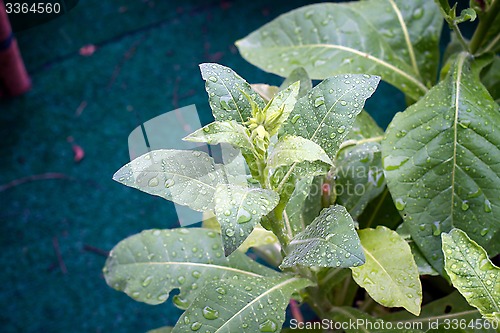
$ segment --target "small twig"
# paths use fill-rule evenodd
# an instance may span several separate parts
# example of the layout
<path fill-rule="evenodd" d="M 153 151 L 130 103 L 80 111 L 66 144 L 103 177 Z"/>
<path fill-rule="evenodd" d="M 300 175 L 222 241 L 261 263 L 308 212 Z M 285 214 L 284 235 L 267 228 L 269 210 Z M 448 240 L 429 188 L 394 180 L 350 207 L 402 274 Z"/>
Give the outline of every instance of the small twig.
<path fill-rule="evenodd" d="M 109 251 L 106 251 L 96 247 L 86 244 L 84 244 L 83 249 L 85 251 L 94 253 L 104 257 L 108 257 L 109 253 Z"/>
<path fill-rule="evenodd" d="M 291 313 L 294 319 L 299 323 L 303 323 L 304 321 L 304 319 L 299 307 L 297 303 L 294 299 L 291 299 L 289 304 L 290 306 Z"/>
<path fill-rule="evenodd" d="M 62 257 L 60 250 L 58 239 L 57 237 L 53 237 L 52 241 L 55 252 L 57 257 L 58 263 L 62 273 L 65 274 L 67 274 L 67 269 Z"/>
<path fill-rule="evenodd" d="M 2 192 L 6 190 L 20 185 L 26 183 L 34 181 L 42 180 L 61 179 L 72 179 L 72 178 L 64 174 L 58 173 L 44 173 L 46 174 L 33 175 L 13 180 L 11 182 L 1 185 L 0 186 L 0 192 Z"/>

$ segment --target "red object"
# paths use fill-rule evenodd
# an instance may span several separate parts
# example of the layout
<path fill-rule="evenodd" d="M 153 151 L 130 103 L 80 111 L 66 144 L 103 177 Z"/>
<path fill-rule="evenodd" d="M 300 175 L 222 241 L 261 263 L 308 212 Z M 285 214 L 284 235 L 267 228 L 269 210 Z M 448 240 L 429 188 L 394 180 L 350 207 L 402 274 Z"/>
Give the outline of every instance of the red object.
<path fill-rule="evenodd" d="M 3 0 L 0 0 L 0 96 L 4 94 L 12 96 L 17 96 L 23 94 L 31 88 L 31 82 L 21 57 L 17 42 L 13 36 L 11 28 L 6 11 Z"/>

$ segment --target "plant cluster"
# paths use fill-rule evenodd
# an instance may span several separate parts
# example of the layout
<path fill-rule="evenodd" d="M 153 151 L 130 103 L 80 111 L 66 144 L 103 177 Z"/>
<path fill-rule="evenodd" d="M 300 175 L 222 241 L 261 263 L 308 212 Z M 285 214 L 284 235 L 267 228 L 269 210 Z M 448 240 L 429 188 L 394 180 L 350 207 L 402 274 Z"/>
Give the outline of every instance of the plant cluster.
<path fill-rule="evenodd" d="M 215 63 L 200 66 L 215 121 L 187 136 L 184 140 L 220 145 L 230 150 L 228 162 L 220 164 L 203 151 L 155 150 L 123 166 L 113 177 L 119 182 L 204 213 L 203 227 L 145 231 L 121 241 L 111 252 L 104 269 L 107 284 L 139 301 L 154 305 L 165 302 L 174 288 L 179 290 L 172 302 L 185 311 L 174 328 L 162 328 L 154 332 L 265 332 L 294 331 L 282 327 L 289 300 L 308 303 L 320 318 L 341 322 L 363 320 L 361 327 L 341 327 L 347 332 L 403 332 L 402 328 L 391 329 L 391 322 L 422 322 L 406 332 L 436 332 L 455 331 L 495 332 L 500 320 L 500 269 L 489 260 L 500 253 L 500 138 L 499 79 L 500 0 L 471 0 L 470 7 L 458 15 L 446 0 L 383 0 L 335 4 L 327 3 L 303 7 L 281 16 L 236 43 L 246 60 L 265 70 L 287 78 L 280 87 L 262 84 L 250 85 L 231 69 Z M 381 78 L 404 92 L 409 107 L 395 116 L 385 133 L 363 109 L 366 100 L 373 94 Z M 449 291 L 446 296 L 422 306 L 424 279 Z M 441 58 L 438 45 L 444 20 L 452 30 L 452 40 Z M 470 42 L 460 32 L 459 23 L 478 18 L 480 22 Z M 245 254 L 249 248 L 277 270 L 260 264 Z M 322 81 L 313 87 L 311 79 Z M 387 308 L 405 308 L 401 311 L 391 311 Z M 441 320 L 432 328 L 431 320 Z"/>

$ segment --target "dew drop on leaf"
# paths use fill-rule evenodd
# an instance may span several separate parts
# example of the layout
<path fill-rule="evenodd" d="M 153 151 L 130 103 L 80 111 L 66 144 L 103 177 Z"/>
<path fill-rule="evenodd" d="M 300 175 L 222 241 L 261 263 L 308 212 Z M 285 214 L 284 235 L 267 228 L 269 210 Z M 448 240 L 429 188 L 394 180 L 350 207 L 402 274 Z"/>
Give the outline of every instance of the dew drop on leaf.
<path fill-rule="evenodd" d="M 395 203 L 396 209 L 401 211 L 405 208 L 406 204 L 404 200 L 401 198 L 397 198 L 395 201 Z"/>
<path fill-rule="evenodd" d="M 167 179 L 165 182 L 165 188 L 168 188 L 174 185 L 175 185 L 175 181 L 172 179 Z"/>
<path fill-rule="evenodd" d="M 317 97 L 314 101 L 314 106 L 317 107 L 318 107 L 324 104 L 325 103 L 324 98 L 323 96 L 321 96 Z"/>
<path fill-rule="evenodd" d="M 153 187 L 154 187 L 158 186 L 159 182 L 158 178 L 156 177 L 154 177 L 150 179 L 148 183 L 148 186 Z"/>
<path fill-rule="evenodd" d="M 259 325 L 259 328 L 261 332 L 275 332 L 277 329 L 277 325 L 273 320 L 269 319 L 267 319 Z"/>
<path fill-rule="evenodd" d="M 203 317 L 209 320 L 214 320 L 218 318 L 219 316 L 219 312 L 209 306 L 205 306 L 202 311 Z"/>
<path fill-rule="evenodd" d="M 191 326 L 191 330 L 193 331 L 197 331 L 201 328 L 202 324 L 199 322 L 194 322 Z"/>

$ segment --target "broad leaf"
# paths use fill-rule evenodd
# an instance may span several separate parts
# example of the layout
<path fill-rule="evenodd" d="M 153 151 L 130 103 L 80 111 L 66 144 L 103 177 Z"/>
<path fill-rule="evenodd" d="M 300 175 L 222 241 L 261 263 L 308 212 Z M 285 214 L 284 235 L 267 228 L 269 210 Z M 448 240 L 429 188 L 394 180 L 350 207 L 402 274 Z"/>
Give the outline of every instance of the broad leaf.
<path fill-rule="evenodd" d="M 458 290 L 467 300 L 469 304 L 477 308 L 483 316 L 493 321 L 495 316 L 500 315 L 500 268 L 495 266 L 490 260 L 485 250 L 467 236 L 467 234 L 458 229 L 452 229 L 448 234 L 442 233 L 442 246 L 445 259 L 445 269 L 453 284 Z"/>
<path fill-rule="evenodd" d="M 173 327 L 160 327 L 162 328 L 158 328 L 153 330 L 147 331 L 147 333 L 171 333 L 173 329 Z"/>
<path fill-rule="evenodd" d="M 298 182 L 286 206 L 284 214 L 284 220 L 290 225 L 290 229 L 293 236 L 300 232 L 304 230 L 306 226 L 305 218 L 303 214 L 305 207 L 306 200 L 311 190 L 313 179 L 313 177 L 307 177 Z"/>
<path fill-rule="evenodd" d="M 310 280 L 285 275 L 278 278 L 239 276 L 213 282 L 205 287 L 187 310 L 179 319 L 173 331 L 180 333 L 195 331 L 206 332 L 228 333 L 239 332 L 244 333 L 267 332 L 279 332 L 285 319 L 285 310 L 293 293 L 313 284 Z"/>
<path fill-rule="evenodd" d="M 381 157 L 381 143 L 383 132 L 367 112 L 362 112 L 357 117 L 350 132 L 342 146 L 345 146 L 339 152 L 336 161 L 336 166 L 335 170 L 336 174 L 335 191 L 337 202 L 346 208 L 354 219 L 357 219 L 366 207 L 368 203 L 382 193 L 385 187 L 385 179 L 383 172 Z"/>
<path fill-rule="evenodd" d="M 297 101 L 296 105 L 283 129 L 285 134 L 300 136 L 315 142 L 325 151 L 330 158 L 334 158 L 341 144 L 344 140 L 357 116 L 361 111 L 366 99 L 372 95 L 379 82 L 380 78 L 375 76 L 346 74 L 329 78 L 323 81 L 311 90 L 308 94 Z"/>
<path fill-rule="evenodd" d="M 300 88 L 298 94 L 298 98 L 305 96 L 312 88 L 312 82 L 308 75 L 306 70 L 301 67 L 294 69 L 286 79 L 281 85 L 279 89 L 285 89 L 293 83 L 299 81 L 300 83 Z"/>
<path fill-rule="evenodd" d="M 244 126 L 234 121 L 227 122 L 213 122 L 185 137 L 183 140 L 194 142 L 205 142 L 213 145 L 221 143 L 228 143 L 247 152 L 251 152 L 253 148 L 248 131 Z"/>
<path fill-rule="evenodd" d="M 407 223 L 412 238 L 427 259 L 438 272 L 443 273 L 443 260 L 440 233 L 447 232 L 454 227 L 464 230 L 493 256 L 500 251 L 500 130 L 500 114 L 498 105 L 492 99 L 471 68 L 471 58 L 465 53 L 460 53 L 448 76 L 436 86 L 422 99 L 402 113 L 397 114 L 390 125 L 382 145 L 384 167 L 388 186 L 396 206 Z"/>
<path fill-rule="evenodd" d="M 396 231 L 402 238 L 406 240 L 409 245 L 420 275 L 432 275 L 434 276 L 439 274 L 430 264 L 425 258 L 419 249 L 411 238 L 408 228 L 406 223 L 401 223 L 398 227 Z"/>
<path fill-rule="evenodd" d="M 497 103 L 500 103 L 500 56 L 495 55 L 492 62 L 482 73 L 481 80 L 493 98 Z"/>
<path fill-rule="evenodd" d="M 218 233 L 205 229 L 194 228 L 188 229 L 181 228 L 170 230 L 147 230 L 127 238 L 116 245 L 110 253 L 103 271 L 108 285 L 125 293 L 136 300 L 150 304 L 160 304 L 167 300 L 172 289 L 180 289 L 180 293 L 174 297 L 174 304 L 181 308 L 186 308 L 207 282 L 215 279 L 219 279 L 226 274 L 232 276 L 236 274 L 257 277 L 265 275 L 274 276 L 278 273 L 254 262 L 239 251 L 228 258 L 224 257 L 221 240 Z"/>
<path fill-rule="evenodd" d="M 371 201 L 367 206 L 362 214 L 357 219 L 361 229 L 369 227 L 373 227 L 379 225 L 383 225 L 392 229 L 394 229 L 403 221 L 392 199 L 388 189 L 386 187 L 379 196 Z"/>
<path fill-rule="evenodd" d="M 317 218 L 291 241 L 286 250 L 287 254 L 280 267 L 290 267 L 298 265 L 309 267 L 350 267 L 362 265 L 365 261 L 365 257 L 361 248 L 358 237 L 354 228 L 354 224 L 351 217 L 347 212 L 344 207 L 337 205 L 324 209 Z"/>
<path fill-rule="evenodd" d="M 170 150 L 157 150 L 142 155 L 124 166 L 114 174 L 113 179 L 123 184 L 140 190 L 153 195 L 159 196 L 179 204 L 187 206 L 196 211 L 204 211 L 213 209 L 213 200 L 216 186 L 220 183 L 226 183 L 224 172 L 207 153 L 196 151 Z"/>
<path fill-rule="evenodd" d="M 395 312 L 382 317 L 386 321 L 398 322 L 406 324 L 411 323 L 421 324 L 424 331 L 428 331 L 430 323 L 439 323 L 443 324 L 447 323 L 458 322 L 470 323 L 476 320 L 480 320 L 481 325 L 485 323 L 478 311 L 470 306 L 460 293 L 456 291 L 449 295 L 440 299 L 427 304 L 423 306 L 420 315 L 416 317 L 406 311 Z M 497 332 L 493 329 L 477 329 L 473 332 Z"/>
<path fill-rule="evenodd" d="M 320 161 L 330 165 L 334 164 L 324 151 L 319 145 L 312 141 L 299 136 L 288 135 L 280 138 L 278 142 L 271 151 L 267 160 L 267 167 L 270 169 L 271 173 L 280 167 L 285 166 L 289 166 L 295 163 L 300 163 L 306 161 L 313 162 Z"/>
<path fill-rule="evenodd" d="M 304 67 L 313 79 L 322 79 L 334 75 L 346 73 L 365 73 L 379 75 L 385 80 L 400 89 L 406 94 L 416 100 L 425 93 L 435 80 L 439 57 L 438 44 L 443 18 L 433 1 L 422 0 L 414 1 L 394 0 L 376 1 L 351 2 L 343 4 L 320 4 L 303 7 L 281 16 L 236 43 L 243 57 L 253 64 L 265 70 L 285 77 L 296 67 Z"/>
<path fill-rule="evenodd" d="M 374 300 L 383 305 L 389 307 L 403 307 L 410 312 L 416 315 L 420 314 L 420 305 L 422 301 L 422 289 L 419 278 L 419 272 L 414 260 L 409 246 L 404 239 L 400 237 L 397 233 L 383 226 L 379 226 L 375 229 L 363 229 L 358 232 L 360 239 L 366 258 L 365 264 L 361 266 L 351 268 L 353 277 L 357 284 L 365 289 Z"/>
<path fill-rule="evenodd" d="M 244 122 L 251 116 L 252 106 L 244 94 L 249 95 L 259 107 L 263 108 L 265 104 L 261 97 L 253 90 L 248 83 L 230 68 L 218 64 L 210 63 L 205 63 L 200 65 L 201 74 L 206 83 L 206 90 L 209 96 L 209 103 L 216 121 L 229 121 L 234 120 L 239 123 Z"/>
<path fill-rule="evenodd" d="M 258 188 L 248 188 L 234 185 L 222 184 L 216 187 L 215 196 L 215 214 L 221 226 L 221 230 L 224 246 L 225 255 L 228 255 L 238 248 L 248 236 L 259 222 L 262 217 L 267 214 L 278 204 L 279 198 L 278 194 L 270 190 Z"/>
<path fill-rule="evenodd" d="M 400 328 L 398 329 L 386 328 L 389 327 L 395 327 L 390 323 L 384 323 L 384 320 L 377 318 L 371 316 L 354 308 L 348 307 L 334 307 L 332 310 L 331 316 L 335 321 L 343 323 L 357 323 L 354 325 L 344 325 L 346 326 L 344 330 L 347 333 L 356 333 L 360 332 L 369 333 L 387 333 L 391 332 L 398 333 L 423 333 L 423 331 L 414 329 L 404 329 Z"/>

